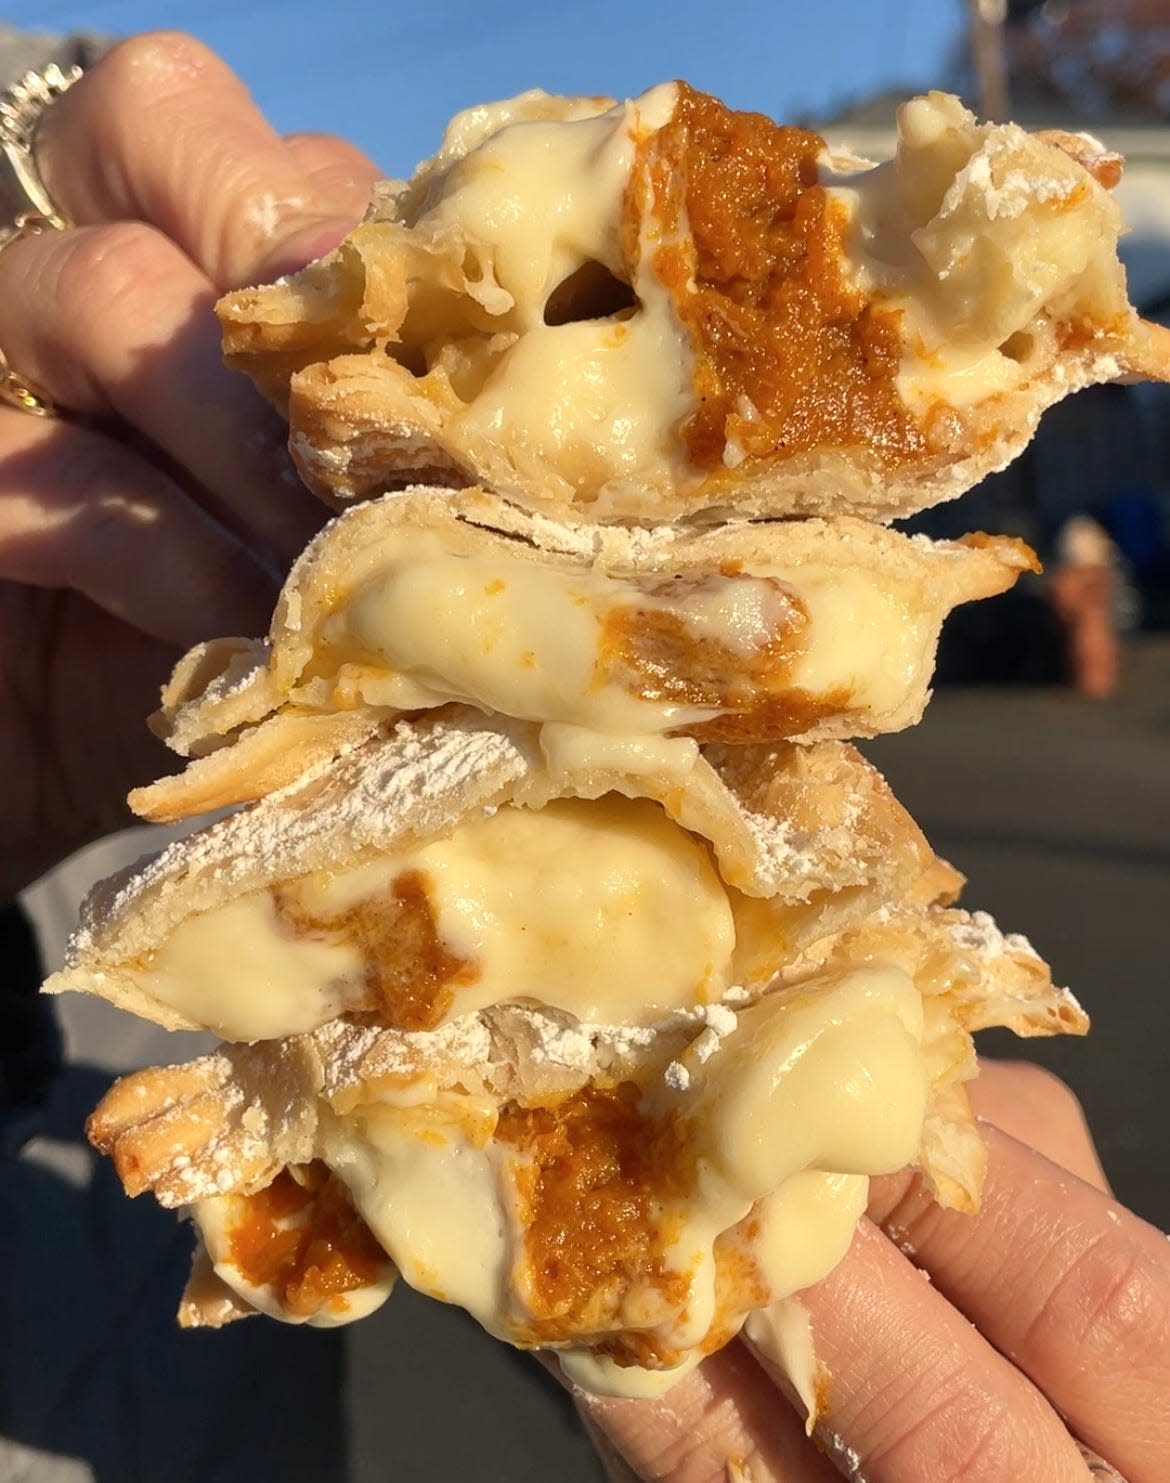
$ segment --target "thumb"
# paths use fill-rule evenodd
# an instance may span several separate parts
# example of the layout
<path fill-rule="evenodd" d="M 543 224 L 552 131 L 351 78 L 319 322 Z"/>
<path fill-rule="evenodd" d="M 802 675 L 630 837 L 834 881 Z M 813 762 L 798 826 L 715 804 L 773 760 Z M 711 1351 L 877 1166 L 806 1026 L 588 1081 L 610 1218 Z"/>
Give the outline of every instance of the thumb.
<path fill-rule="evenodd" d="M 275 222 L 266 243 L 260 247 L 250 273 L 250 286 L 269 283 L 297 271 L 336 248 L 357 223 L 358 217 L 344 217 L 330 214 L 312 215 L 294 213 Z"/>
<path fill-rule="evenodd" d="M 285 137 L 285 149 L 306 180 L 308 200 L 321 211 L 277 213 L 272 222 L 273 240 L 266 255 L 262 256 L 258 265 L 263 279 L 269 281 L 295 272 L 334 249 L 361 219 L 369 202 L 374 182 L 383 174 L 363 152 L 339 137 L 323 134 L 296 134 Z"/>
<path fill-rule="evenodd" d="M 329 250 L 361 217 L 374 167 L 347 148 L 346 170 L 320 169 L 321 160 L 303 161 L 261 114 L 240 78 L 198 39 L 173 32 L 154 32 L 132 38 L 114 47 L 48 110 L 38 134 L 38 164 L 53 199 L 68 218 L 82 224 L 131 219 L 148 223 L 181 247 L 218 289 L 260 283 Z"/>

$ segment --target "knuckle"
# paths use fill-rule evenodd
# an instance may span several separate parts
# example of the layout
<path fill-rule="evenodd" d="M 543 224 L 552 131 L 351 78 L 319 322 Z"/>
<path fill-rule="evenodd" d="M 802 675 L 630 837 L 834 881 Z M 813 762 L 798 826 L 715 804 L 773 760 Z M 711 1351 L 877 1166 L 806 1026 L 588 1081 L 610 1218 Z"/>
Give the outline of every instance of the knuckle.
<path fill-rule="evenodd" d="M 338 143 L 335 137 L 323 131 L 301 130 L 284 135 L 285 144 L 296 149 L 303 149 L 307 151 L 324 151 L 333 149 Z"/>
<path fill-rule="evenodd" d="M 51 478 L 62 504 L 86 519 L 87 533 L 96 534 L 112 522 L 114 506 L 122 494 L 123 484 L 108 445 L 100 438 L 82 434 L 58 441 L 52 452 Z"/>
<path fill-rule="evenodd" d="M 1163 1356 L 1170 1350 L 1170 1297 L 1163 1272 L 1155 1271 L 1144 1253 L 1130 1245 L 1103 1238 L 1078 1255 L 1045 1299 L 1028 1334 L 1032 1341 L 1066 1350 L 1070 1344 L 1096 1358 L 1096 1364 L 1123 1364 L 1127 1367 Z"/>
<path fill-rule="evenodd" d="M 880 1473 L 885 1467 L 897 1476 L 928 1476 L 936 1483 L 1002 1483 L 1005 1479 L 1024 1476 L 1019 1469 L 1020 1436 L 1017 1421 L 1002 1398 L 992 1396 L 957 1377 L 924 1411 L 918 1411 L 919 1397 L 915 1396 L 915 1414 L 902 1426 L 896 1426 L 878 1448 L 873 1450 L 866 1461 Z"/>
<path fill-rule="evenodd" d="M 159 232 L 144 223 L 124 221 L 73 231 L 63 241 L 54 287 L 58 311 L 62 322 L 71 326 L 81 342 L 105 331 L 112 318 L 126 313 L 134 304 L 148 298 L 156 287 L 164 262 Z"/>
<path fill-rule="evenodd" d="M 1165 1354 L 1170 1337 L 1170 1303 L 1163 1285 L 1140 1257 L 1128 1251 L 1115 1253 L 1107 1249 L 1099 1258 L 1097 1247 L 1087 1263 L 1089 1269 L 1084 1278 L 1081 1310 L 1085 1342 L 1108 1354 L 1130 1357 L 1149 1350 L 1152 1344 L 1158 1353 Z"/>
<path fill-rule="evenodd" d="M 938 1205 L 929 1189 L 925 1185 L 920 1175 L 915 1174 L 897 1180 L 879 1208 L 871 1208 L 871 1216 L 877 1218 L 887 1238 L 910 1260 L 915 1260 L 921 1247 L 927 1244 L 943 1217 L 942 1207 Z"/>
<path fill-rule="evenodd" d="M 966 1407 L 957 1415 L 950 1418 L 950 1427 L 941 1440 L 939 1468 L 934 1475 L 940 1483 L 1002 1483 L 1006 1479 L 1028 1476 L 1020 1467 L 1020 1439 L 1012 1418 L 1003 1406 L 988 1406 L 984 1404 L 978 1412 Z"/>
<path fill-rule="evenodd" d="M 121 172 L 144 148 L 155 149 L 165 146 L 165 137 L 150 132 L 153 121 L 165 128 L 168 114 L 199 89 L 207 87 L 212 79 L 230 74 L 215 54 L 196 38 L 177 31 L 157 31 L 134 36 L 113 47 L 63 100 L 61 116 L 55 120 L 56 108 L 49 111 L 50 141 L 58 156 L 66 150 L 65 132 L 87 136 L 88 147 L 109 163 L 107 169 Z M 59 158 L 55 168 L 65 168 Z"/>

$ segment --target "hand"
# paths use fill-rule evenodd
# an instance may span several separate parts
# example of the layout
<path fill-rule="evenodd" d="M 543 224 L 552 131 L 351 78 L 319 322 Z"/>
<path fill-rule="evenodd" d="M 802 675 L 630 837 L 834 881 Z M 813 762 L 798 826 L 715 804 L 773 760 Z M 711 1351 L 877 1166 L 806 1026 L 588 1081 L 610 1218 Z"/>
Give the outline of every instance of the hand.
<path fill-rule="evenodd" d="M 275 135 L 227 67 L 194 39 L 162 32 L 123 42 L 46 111 L 38 137 L 37 158 L 47 189 L 74 228 L 15 239 L 0 252 L 0 347 L 14 371 L 43 389 L 65 415 L 45 419 L 0 406 L 0 859 L 0 902 L 83 842 L 130 821 L 122 802 L 129 787 L 166 771 L 166 756 L 144 725 L 179 648 L 215 635 L 265 632 L 279 575 L 326 515 L 294 477 L 281 421 L 244 379 L 222 368 L 213 301 L 226 288 L 269 280 L 331 249 L 360 217 L 377 170 L 360 152 L 332 137 Z"/>
<path fill-rule="evenodd" d="M 678 1483 L 838 1483 L 841 1477 L 888 1483 L 1087 1483 L 1089 1473 L 1069 1430 L 1134 1483 L 1163 1483 L 1170 1475 L 1170 1246 L 1165 1237 L 1111 1199 L 1077 1100 L 1058 1080 L 1035 1067 L 985 1062 L 972 1094 L 988 1140 L 989 1168 L 982 1209 L 976 1217 L 940 1210 L 909 1175 L 873 1181 L 869 1216 L 842 1265 L 800 1299 L 809 1311 L 817 1354 L 831 1372 L 825 1416 L 812 1445 L 790 1404 L 788 1382 L 740 1340 L 710 1359 L 659 1402 L 612 1400 L 578 1395 L 577 1404 L 614 1477 Z"/>

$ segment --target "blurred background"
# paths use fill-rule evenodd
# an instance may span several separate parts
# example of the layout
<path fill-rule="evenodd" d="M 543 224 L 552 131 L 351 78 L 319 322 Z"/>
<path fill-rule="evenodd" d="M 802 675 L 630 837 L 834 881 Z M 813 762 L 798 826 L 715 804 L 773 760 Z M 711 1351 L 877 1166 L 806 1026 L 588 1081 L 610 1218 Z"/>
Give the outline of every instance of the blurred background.
<path fill-rule="evenodd" d="M 1048 570 L 1010 595 L 956 616 L 944 638 L 939 691 L 922 726 L 869 749 L 937 847 L 970 876 L 966 905 L 991 909 L 1005 929 L 1025 931 L 1093 1015 L 1090 1040 L 1023 1048 L 1061 1073 L 1083 1099 L 1117 1193 L 1149 1219 L 1170 1229 L 1170 1038 L 1164 921 L 1170 913 L 1170 404 L 1164 388 L 1110 387 L 1083 394 L 1049 414 L 1033 447 L 1012 469 L 917 526 L 943 536 L 978 527 L 1022 535 L 1041 551 Z M 890 153 L 898 101 L 931 85 L 957 90 L 984 114 L 1092 132 L 1128 157 L 1120 198 L 1132 230 L 1123 245 L 1135 301 L 1150 318 L 1170 317 L 1170 0 L 847 0 L 646 4 L 447 0 L 411 5 L 288 0 L 43 3 L 5 19 L 41 32 L 110 38 L 161 24 L 191 30 L 228 58 L 281 130 L 328 129 L 354 138 L 393 176 L 434 150 L 447 117 L 466 105 L 528 89 L 625 95 L 678 75 L 736 105 L 812 126 L 874 159 Z M 61 1006 L 76 1071 L 48 1129 L 26 1149 L 26 1174 L 77 1248 L 64 1286 L 60 1245 L 43 1249 L 43 1225 L 23 1221 L 26 1264 L 0 1294 L 0 1317 L 17 1322 L 24 1376 L 0 1375 L 0 1428 L 20 1451 L 0 1452 L 3 1483 L 264 1478 L 328 1481 L 597 1479 L 596 1467 L 561 1396 L 527 1359 L 498 1349 L 459 1314 L 399 1292 L 383 1312 L 338 1339 L 247 1323 L 228 1336 L 174 1335 L 169 1318 L 182 1281 L 184 1242 L 162 1212 L 125 1201 L 79 1140 L 80 1119 L 111 1075 L 137 1063 L 187 1054 L 92 1002 Z M 96 848 L 30 893 L 51 969 L 89 880 L 153 839 L 143 834 Z M 22 1194 L 0 1208 L 21 1230 Z M 135 1349 L 141 1362 L 118 1368 L 112 1356 Z M 1021 1050 L 1005 1036 L 995 1054 Z"/>

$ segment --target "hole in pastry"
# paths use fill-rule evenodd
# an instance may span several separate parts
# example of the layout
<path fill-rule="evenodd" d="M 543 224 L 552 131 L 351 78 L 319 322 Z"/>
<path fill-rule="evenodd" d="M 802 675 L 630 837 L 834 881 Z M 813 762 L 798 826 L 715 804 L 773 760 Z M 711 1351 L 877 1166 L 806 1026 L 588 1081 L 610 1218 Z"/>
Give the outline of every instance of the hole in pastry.
<path fill-rule="evenodd" d="M 1035 349 L 1035 338 L 1029 331 L 1017 331 L 1010 336 L 999 347 L 1000 351 L 1006 358 L 1021 364 L 1027 362 L 1032 356 Z"/>
<path fill-rule="evenodd" d="M 546 325 L 554 326 L 583 321 L 613 317 L 637 309 L 638 301 L 631 286 L 618 278 L 600 262 L 591 260 L 584 263 L 552 290 L 546 303 L 543 317 Z"/>
<path fill-rule="evenodd" d="M 401 342 L 387 347 L 387 354 L 413 376 L 420 378 L 426 375 L 429 369 L 424 352 L 421 346 Z"/>

